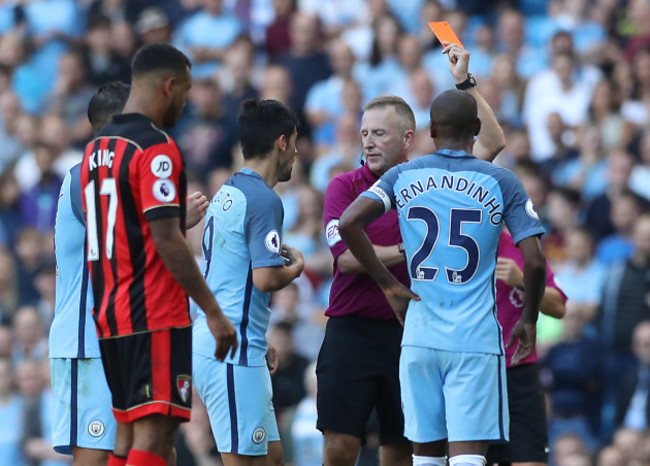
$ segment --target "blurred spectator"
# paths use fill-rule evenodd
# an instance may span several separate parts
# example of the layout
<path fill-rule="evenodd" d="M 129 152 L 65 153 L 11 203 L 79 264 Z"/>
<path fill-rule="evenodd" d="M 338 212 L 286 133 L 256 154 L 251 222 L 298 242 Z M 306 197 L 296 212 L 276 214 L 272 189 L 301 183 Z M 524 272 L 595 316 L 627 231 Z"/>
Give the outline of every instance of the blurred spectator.
<path fill-rule="evenodd" d="M 141 0 L 137 2 L 133 2 L 126 0 L 93 0 L 89 8 L 89 16 L 100 14 L 108 18 L 114 23 L 127 21 L 133 23 L 137 20 L 140 10 L 150 2 L 147 0 Z"/>
<path fill-rule="evenodd" d="M 222 104 L 225 115 L 229 117 L 235 127 L 240 106 L 243 101 L 250 99 L 257 99 L 259 94 L 252 81 L 253 77 L 254 56 L 255 52 L 254 45 L 247 37 L 243 36 L 236 40 L 226 53 L 225 62 L 225 66 L 220 74 L 220 81 L 223 91 Z"/>
<path fill-rule="evenodd" d="M 18 234 L 15 245 L 16 259 L 16 268 L 18 287 L 19 305 L 34 304 L 38 301 L 38 293 L 35 287 L 34 280 L 42 261 L 42 245 L 43 237 L 37 230 L 30 228 L 23 228 Z"/>
<path fill-rule="evenodd" d="M 128 62 L 114 52 L 112 48 L 111 37 L 111 20 L 105 16 L 99 14 L 89 17 L 85 38 L 85 45 L 82 54 L 85 71 L 86 81 L 94 87 L 98 87 L 105 83 L 117 80 L 125 82 L 130 82 L 130 66 Z"/>
<path fill-rule="evenodd" d="M 594 124 L 582 127 L 579 133 L 579 145 L 577 151 L 577 157 L 565 157 L 552 172 L 552 178 L 555 185 L 569 187 L 581 192 L 583 200 L 589 201 L 602 194 L 607 188 L 606 170 L 607 164 L 603 150 L 600 131 Z"/>
<path fill-rule="evenodd" d="M 42 318 L 35 307 L 31 306 L 24 306 L 18 309 L 13 320 L 14 335 L 13 338 L 12 355 L 13 365 L 17 366 L 24 360 L 44 361 L 47 357 L 48 345 Z"/>
<path fill-rule="evenodd" d="M 21 450 L 21 436 L 23 421 L 21 416 L 22 406 L 20 398 L 14 388 L 14 371 L 9 358 L 3 355 L 0 359 L 0 417 L 3 421 L 0 425 L 0 458 L 8 465 L 20 465 L 24 464 L 24 460 Z"/>
<path fill-rule="evenodd" d="M 519 11 L 508 9 L 501 12 L 499 16 L 497 29 L 498 33 L 498 45 L 501 53 L 505 53 L 511 56 L 516 65 L 517 72 L 521 78 L 528 79 L 537 72 L 541 71 L 546 66 L 547 61 L 542 52 L 536 49 L 525 42 L 524 16 Z"/>
<path fill-rule="evenodd" d="M 17 365 L 16 370 L 18 387 L 22 401 L 22 442 L 23 453 L 26 460 L 26 465 L 33 466 L 61 466 L 69 464 L 69 457 L 55 452 L 51 442 L 52 426 L 51 411 L 51 393 L 49 389 L 49 370 L 48 361 L 46 357 L 41 363 L 31 360 L 24 360 Z"/>
<path fill-rule="evenodd" d="M 238 19 L 223 9 L 223 0 L 203 0 L 201 10 L 187 18 L 174 32 L 174 42 L 176 46 L 187 54 L 193 64 L 192 71 L 192 76 L 197 79 L 207 78 L 212 76 L 217 71 L 219 62 L 223 60 L 227 49 L 242 31 L 242 27 Z"/>
<path fill-rule="evenodd" d="M 0 172 L 4 171 L 8 165 L 20 156 L 25 150 L 21 143 L 18 133 L 17 123 L 18 118 L 21 114 L 20 103 L 17 97 L 9 91 L 0 94 L 0 138 L 3 142 L 3 146 L 0 152 Z"/>
<path fill-rule="evenodd" d="M 291 45 L 290 30 L 291 16 L 296 12 L 296 0 L 273 0 L 273 4 L 275 17 L 273 21 L 268 26 L 266 30 L 266 49 L 270 61 L 275 61 L 281 57 L 284 53 L 288 51 Z"/>
<path fill-rule="evenodd" d="M 648 109 L 648 99 L 650 99 L 650 48 L 644 48 L 637 53 L 635 60 L 631 62 L 632 70 L 632 83 L 631 94 L 627 95 L 621 107 L 621 115 L 626 123 L 626 127 L 624 131 L 624 136 L 626 140 L 636 127 L 642 127 L 650 121 Z"/>
<path fill-rule="evenodd" d="M 580 309 L 581 314 L 588 322 L 592 322 L 596 314 L 601 298 L 601 294 L 606 272 L 605 266 L 594 260 L 594 242 L 588 231 L 580 226 L 568 231 L 565 240 L 565 247 L 567 259 L 558 269 L 556 273 L 556 279 L 571 302 L 573 307 Z"/>
<path fill-rule="evenodd" d="M 627 5 L 627 14 L 628 18 L 632 23 L 634 27 L 634 37 L 631 37 L 625 48 L 625 58 L 631 63 L 635 62 L 641 49 L 650 46 L 650 4 L 644 0 L 630 0 Z"/>
<path fill-rule="evenodd" d="M 292 16 L 289 30 L 291 42 L 291 48 L 277 60 L 290 74 L 292 85 L 291 104 L 301 120 L 306 122 L 303 109 L 308 92 L 315 83 L 327 79 L 332 73 L 327 55 L 322 50 L 319 22 L 317 18 L 303 13 L 297 13 Z M 303 133 L 307 128 L 299 128 L 299 132 Z"/>
<path fill-rule="evenodd" d="M 374 35 L 371 52 L 367 66 L 363 68 L 360 84 L 362 88 L 362 93 L 366 99 L 388 93 L 393 85 L 393 80 L 396 75 L 400 75 L 402 70 L 399 62 L 397 58 L 399 38 L 401 33 L 401 27 L 397 19 L 393 16 L 389 14 L 385 14 L 377 18 L 373 26 Z"/>
<path fill-rule="evenodd" d="M 295 352 L 292 332 L 293 328 L 291 324 L 287 322 L 278 322 L 271 329 L 267 337 L 270 344 L 277 350 L 278 358 L 278 371 L 272 376 L 273 396 L 273 401 L 278 417 L 281 417 L 286 409 L 294 407 L 303 399 L 306 394 L 304 379 L 305 370 L 309 364 L 309 361 Z"/>
<path fill-rule="evenodd" d="M 324 2 L 320 0 L 298 0 L 298 6 L 300 11 L 318 17 L 323 26 L 328 37 L 333 37 L 337 36 L 346 28 L 364 22 L 368 14 L 367 0 L 331 0 Z"/>
<path fill-rule="evenodd" d="M 327 80 L 319 81 L 311 87 L 306 97 L 304 112 L 312 129 L 312 139 L 315 144 L 331 146 L 334 141 L 334 130 L 337 118 L 344 114 L 343 95 L 343 90 L 346 81 L 359 76 L 359 69 L 355 67 L 355 58 L 349 46 L 343 40 L 336 40 L 331 45 L 329 52 L 329 61 L 333 74 Z"/>
<path fill-rule="evenodd" d="M 498 115 L 509 124 L 513 126 L 518 127 L 522 125 L 521 117 L 525 88 L 525 83 L 518 75 L 516 69 L 516 61 L 511 55 L 505 54 L 501 54 L 494 59 L 492 66 L 491 81 L 495 84 L 501 95 L 501 103 L 499 107 L 493 108 Z"/>
<path fill-rule="evenodd" d="M 621 102 L 622 96 L 617 84 L 611 80 L 606 79 L 599 82 L 594 89 L 591 99 L 589 110 L 589 117 L 592 123 L 596 125 L 599 131 L 602 141 L 603 149 L 608 152 L 613 149 L 620 147 L 623 141 L 622 136 L 624 121 L 620 113 Z"/>
<path fill-rule="evenodd" d="M 12 257 L 6 249 L 0 247 L 0 323 L 11 322 L 17 307 L 18 301 L 17 284 L 15 274 L 15 265 Z M 0 357 L 4 355 L 0 354 Z"/>
<path fill-rule="evenodd" d="M 613 439 L 613 445 L 624 455 L 624 463 L 627 464 L 631 461 L 638 450 L 642 439 L 642 435 L 640 431 L 626 428 L 618 428 L 614 434 Z"/>
<path fill-rule="evenodd" d="M 19 205 L 20 193 L 20 189 L 17 181 L 10 170 L 0 173 L 0 229 L 3 234 L 5 244 L 13 248 L 16 236 L 22 225 L 22 218 Z"/>
<path fill-rule="evenodd" d="M 634 249 L 632 237 L 634 225 L 639 216 L 643 212 L 638 197 L 630 191 L 625 191 L 613 198 L 610 211 L 610 219 L 615 230 L 615 233 L 602 239 L 599 244 L 596 250 L 596 259 L 606 266 L 617 261 L 624 260 L 631 256 Z"/>
<path fill-rule="evenodd" d="M 542 238 L 542 244 L 548 260 L 553 264 L 557 262 L 561 262 L 566 259 L 565 244 L 565 238 L 567 233 L 572 229 L 578 226 L 579 222 L 580 194 L 574 190 L 567 188 L 555 188 L 548 193 L 547 200 L 547 217 L 549 224 L 549 229 L 547 235 Z"/>
<path fill-rule="evenodd" d="M 292 332 L 296 353 L 312 361 L 316 360 L 324 335 L 324 325 L 321 308 L 315 305 L 313 293 L 309 280 L 303 277 L 295 281 L 273 294 L 271 309 L 271 324 L 278 322 L 288 323 L 292 325 Z"/>
<path fill-rule="evenodd" d="M 311 168 L 310 179 L 311 185 L 320 192 L 324 193 L 329 182 L 337 173 L 348 171 L 357 167 L 363 152 L 359 132 L 359 118 L 357 114 L 348 113 L 337 119 L 336 138 L 336 145 L 317 157 Z M 358 86 L 352 81 L 347 82 L 350 87 L 355 86 L 358 92 Z"/>
<path fill-rule="evenodd" d="M 551 446 L 552 448 L 552 454 L 549 463 L 553 466 L 558 466 L 564 463 L 567 457 L 576 454 L 582 454 L 586 452 L 584 444 L 580 436 L 573 433 L 566 433 L 559 436 Z"/>
<path fill-rule="evenodd" d="M 633 333 L 632 349 L 636 359 L 636 367 L 628 369 L 622 378 L 619 386 L 616 415 L 616 427 L 622 426 L 641 431 L 650 427 L 650 320 L 645 320 L 635 326 Z"/>
<path fill-rule="evenodd" d="M 613 150 L 607 156 L 607 165 L 606 174 L 608 183 L 606 192 L 592 200 L 586 211 L 585 222 L 586 226 L 594 237 L 596 241 L 600 241 L 605 237 L 615 233 L 615 228 L 612 223 L 610 215 L 612 200 L 623 192 L 628 189 L 629 181 L 634 162 L 632 156 L 627 152 L 620 150 Z"/>
<path fill-rule="evenodd" d="M 57 201 L 63 180 L 54 171 L 54 161 L 57 155 L 56 148 L 40 141 L 35 144 L 33 153 L 40 175 L 39 181 L 32 187 L 22 192 L 19 201 L 21 213 L 24 225 L 35 228 L 43 233 L 53 228 L 56 212 Z"/>
<path fill-rule="evenodd" d="M 599 421 L 599 410 L 601 400 L 603 369 L 600 355 L 601 351 L 598 342 L 584 336 L 583 332 L 585 321 L 582 311 L 569 300 L 566 305 L 566 312 L 563 322 L 564 327 L 561 341 L 549 350 L 544 360 L 545 375 L 542 377 L 543 383 L 550 392 L 551 404 L 551 415 L 549 421 L 549 443 L 553 444 L 560 434 L 568 433 L 577 434 L 588 449 L 593 449 L 597 446 L 596 437 Z"/>
<path fill-rule="evenodd" d="M 319 466 L 323 464 L 323 434 L 316 428 L 317 414 L 316 402 L 317 390 L 316 367 L 315 361 L 309 365 L 305 370 L 304 379 L 304 384 L 307 390 L 307 394 L 298 405 L 291 429 L 294 464 L 302 466 Z"/>
<path fill-rule="evenodd" d="M 218 83 L 211 79 L 203 79 L 194 83 L 188 94 L 189 104 L 184 115 L 175 126 L 173 133 L 176 141 L 183 154 L 187 172 L 204 179 L 211 169 L 229 169 L 232 164 L 232 148 L 237 142 L 237 132 L 232 120 L 225 115 L 221 107 L 221 95 Z"/>
<path fill-rule="evenodd" d="M 629 184 L 630 189 L 632 190 L 647 201 L 650 201 L 650 131 L 645 131 L 641 137 L 640 144 L 640 163 L 633 167 L 630 177 Z"/>
<path fill-rule="evenodd" d="M 607 446 L 601 450 L 597 457 L 596 466 L 625 466 L 624 456 L 617 447 L 613 446 Z"/>
<path fill-rule="evenodd" d="M 125 21 L 112 23 L 111 30 L 111 41 L 114 52 L 121 58 L 130 62 L 131 59 L 135 54 L 138 43 L 133 29 L 129 23 Z"/>
<path fill-rule="evenodd" d="M 259 88 L 260 100 L 273 99 L 288 105 L 293 93 L 293 86 L 289 72 L 286 68 L 278 65 L 269 65 L 264 71 Z"/>
<path fill-rule="evenodd" d="M 135 26 L 135 30 L 144 44 L 159 42 L 170 42 L 172 32 L 168 17 L 163 10 L 157 7 L 150 7 L 141 11 Z"/>

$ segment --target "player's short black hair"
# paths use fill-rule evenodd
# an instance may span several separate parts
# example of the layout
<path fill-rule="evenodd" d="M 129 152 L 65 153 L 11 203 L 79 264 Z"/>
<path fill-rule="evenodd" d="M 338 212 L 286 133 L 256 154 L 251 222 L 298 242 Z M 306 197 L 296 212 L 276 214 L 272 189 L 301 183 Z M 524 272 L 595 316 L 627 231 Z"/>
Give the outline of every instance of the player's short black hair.
<path fill-rule="evenodd" d="M 165 70 L 176 72 L 182 72 L 191 67 L 191 63 L 188 57 L 183 53 L 171 45 L 164 43 L 151 43 L 143 46 L 137 51 L 132 61 L 132 77 L 136 78 L 150 73 L 159 72 Z"/>
<path fill-rule="evenodd" d="M 430 117 L 432 124 L 435 122 L 439 129 L 439 133 L 443 134 L 447 137 L 458 138 L 472 138 L 476 133 L 476 128 L 478 116 L 478 109 L 476 101 L 473 96 L 463 91 L 453 89 L 444 92 L 437 97 L 433 102 L 430 108 Z"/>
<path fill-rule="evenodd" d="M 241 106 L 238 118 L 239 133 L 244 159 L 248 159 L 263 156 L 271 151 L 276 140 L 282 135 L 288 139 L 298 127 L 299 121 L 295 113 L 291 108 L 276 100 L 246 100 Z"/>
<path fill-rule="evenodd" d="M 91 99 L 89 103 L 87 115 L 93 129 L 93 133 L 97 134 L 102 127 L 109 123 L 113 115 L 121 113 L 128 98 L 130 90 L 130 86 L 120 81 L 113 81 L 99 87 Z"/>

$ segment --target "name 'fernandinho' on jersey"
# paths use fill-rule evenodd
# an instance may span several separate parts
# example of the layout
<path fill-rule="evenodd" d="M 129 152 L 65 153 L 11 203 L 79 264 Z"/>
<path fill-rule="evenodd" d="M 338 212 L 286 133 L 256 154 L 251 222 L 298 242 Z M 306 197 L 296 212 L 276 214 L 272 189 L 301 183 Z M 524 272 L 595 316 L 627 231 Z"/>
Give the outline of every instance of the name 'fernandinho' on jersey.
<path fill-rule="evenodd" d="M 395 202 L 398 208 L 403 208 L 410 202 L 420 195 L 433 190 L 449 190 L 464 194 L 468 197 L 474 200 L 485 209 L 489 208 L 488 212 L 490 221 L 493 225 L 500 225 L 503 216 L 502 205 L 495 194 L 491 193 L 491 189 L 475 181 L 471 181 L 459 174 L 445 174 L 437 173 L 416 180 L 409 183 L 407 187 L 400 189 L 395 196 Z"/>

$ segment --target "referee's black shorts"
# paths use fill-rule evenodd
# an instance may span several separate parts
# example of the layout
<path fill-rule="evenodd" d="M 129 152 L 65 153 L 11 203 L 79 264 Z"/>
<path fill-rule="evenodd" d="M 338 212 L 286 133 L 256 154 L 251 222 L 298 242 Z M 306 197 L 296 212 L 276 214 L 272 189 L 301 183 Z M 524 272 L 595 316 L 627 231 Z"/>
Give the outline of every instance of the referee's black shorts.
<path fill-rule="evenodd" d="M 330 318 L 327 324 L 324 341 L 317 362 L 318 393 L 317 398 L 318 419 L 317 428 L 322 431 L 330 430 L 355 436 L 365 443 L 366 426 L 372 411 L 376 409 L 380 427 L 380 444 L 385 445 L 408 442 L 403 435 L 404 421 L 401 406 L 399 379 L 399 363 L 402 326 L 395 320 L 384 320 L 353 316 Z"/>
<path fill-rule="evenodd" d="M 499 464 L 534 462 L 547 463 L 548 457 L 548 435 L 544 396 L 539 382 L 536 364 L 526 364 L 507 369 L 507 385 L 510 419 L 510 443 L 490 445 L 487 456 L 487 464 L 501 463 Z"/>

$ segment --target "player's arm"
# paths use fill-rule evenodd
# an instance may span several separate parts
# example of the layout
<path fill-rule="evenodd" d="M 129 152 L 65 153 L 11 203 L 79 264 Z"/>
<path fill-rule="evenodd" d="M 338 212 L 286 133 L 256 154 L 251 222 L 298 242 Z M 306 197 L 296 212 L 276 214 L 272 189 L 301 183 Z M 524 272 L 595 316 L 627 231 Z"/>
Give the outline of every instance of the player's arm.
<path fill-rule="evenodd" d="M 287 245 L 283 245 L 282 256 L 288 260 L 287 264 L 278 266 L 262 267 L 253 269 L 253 283 L 260 291 L 267 292 L 271 292 L 279 290 L 285 287 L 301 274 L 304 267 L 304 259 L 302 253 L 296 249 Z"/>
<path fill-rule="evenodd" d="M 513 329 L 507 347 L 513 346 L 515 340 L 519 338 L 519 342 L 511 363 L 515 365 L 522 361 L 531 354 L 535 346 L 536 338 L 536 324 L 540 307 L 546 286 L 546 261 L 538 236 L 530 236 L 520 241 L 517 245 L 520 249 L 524 260 L 523 280 L 526 297 L 526 302 L 522 316 Z"/>
<path fill-rule="evenodd" d="M 399 320 L 403 324 L 408 302 L 412 299 L 419 300 L 419 297 L 399 282 L 379 259 L 364 229 L 367 225 L 381 216 L 385 211 L 384 206 L 374 200 L 361 196 L 354 201 L 344 212 L 340 219 L 339 230 L 342 237 L 351 252 L 362 266 L 369 273 L 382 289 L 389 303 L 395 312 Z"/>
<path fill-rule="evenodd" d="M 193 300 L 197 303 L 206 314 L 208 325 L 217 342 L 217 349 L 216 358 L 221 361 L 227 356 L 229 348 L 233 358 L 238 345 L 235 330 L 229 320 L 225 317 L 214 296 L 206 284 L 179 226 L 179 219 L 175 217 L 166 217 L 149 221 L 149 226 L 157 252 L 173 277 Z"/>
<path fill-rule="evenodd" d="M 473 149 L 473 153 L 476 157 L 486 161 L 491 162 L 506 145 L 505 135 L 493 111 L 475 86 L 464 90 L 473 96 L 477 102 L 478 110 L 478 116 L 482 123 L 480 132 Z M 468 71 L 470 52 L 458 45 L 445 43 L 445 47 L 442 53 L 448 53 L 450 70 L 457 84 L 468 79 Z"/>
<path fill-rule="evenodd" d="M 525 291 L 523 272 L 514 260 L 504 257 L 499 257 L 497 261 L 496 272 L 496 279 L 502 281 L 511 286 L 519 289 Z M 547 284 L 540 306 L 540 312 L 546 315 L 560 319 L 564 317 L 565 313 L 565 299 L 560 291 L 556 288 Z"/>
<path fill-rule="evenodd" d="M 391 267 L 400 263 L 404 262 L 405 258 L 403 251 L 401 251 L 399 245 L 387 246 L 381 246 L 373 245 L 373 248 L 379 260 L 387 267 Z M 340 271 L 344 274 L 363 274 L 367 273 L 366 269 L 363 266 L 356 258 L 348 248 L 347 250 L 337 257 L 337 265 Z"/>
<path fill-rule="evenodd" d="M 334 178 L 327 187 L 324 204 L 324 216 L 326 237 L 333 256 L 340 271 L 344 274 L 366 274 L 366 270 L 346 246 L 339 233 L 340 216 L 356 197 L 349 185 L 338 178 Z M 398 244 L 387 246 L 381 246 L 373 245 L 376 254 L 380 261 L 387 267 L 391 267 L 404 261 L 405 257 Z"/>

